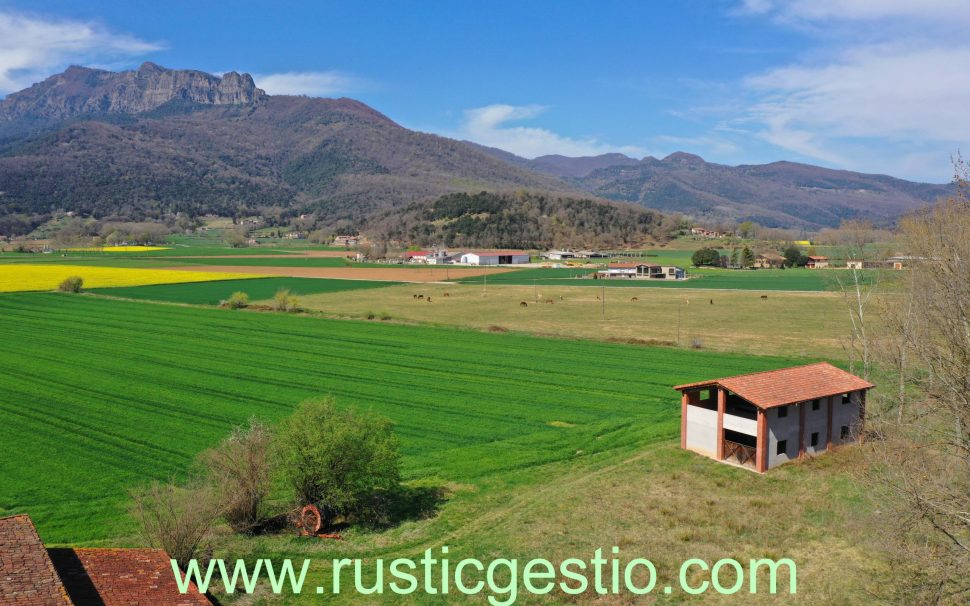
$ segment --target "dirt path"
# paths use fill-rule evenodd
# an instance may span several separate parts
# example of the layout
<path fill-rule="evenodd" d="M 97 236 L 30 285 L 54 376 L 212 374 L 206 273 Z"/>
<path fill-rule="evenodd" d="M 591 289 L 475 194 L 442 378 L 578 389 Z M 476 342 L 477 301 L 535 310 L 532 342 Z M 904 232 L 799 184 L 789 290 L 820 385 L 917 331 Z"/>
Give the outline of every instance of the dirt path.
<path fill-rule="evenodd" d="M 486 272 L 490 275 L 516 270 L 512 268 L 444 267 L 427 266 L 422 268 L 415 267 L 387 268 L 361 267 L 281 267 L 198 265 L 189 267 L 183 266 L 167 268 L 173 270 L 199 272 L 217 272 L 295 277 L 345 279 L 409 282 L 437 282 L 478 276 Z"/>

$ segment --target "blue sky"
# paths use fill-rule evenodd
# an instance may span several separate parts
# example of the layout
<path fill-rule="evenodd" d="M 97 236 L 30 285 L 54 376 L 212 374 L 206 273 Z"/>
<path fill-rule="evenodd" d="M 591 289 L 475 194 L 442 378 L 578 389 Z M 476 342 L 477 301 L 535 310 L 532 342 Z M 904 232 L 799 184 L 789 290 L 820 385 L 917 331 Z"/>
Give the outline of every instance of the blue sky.
<path fill-rule="evenodd" d="M 683 0 L 676 2 L 419 2 L 231 2 L 169 0 L 160 3 L 59 0 L 0 1 L 0 95 L 16 91 L 73 63 L 127 70 L 148 59 L 167 67 L 249 72 L 268 93 L 353 97 L 368 103 L 404 126 L 495 146 L 529 157 L 549 153 L 584 155 L 615 151 L 638 157 L 684 150 L 727 164 L 760 163 L 785 159 L 937 182 L 950 180 L 950 158 L 970 140 L 970 45 L 964 33 L 970 24 L 970 2 L 963 0 Z"/>

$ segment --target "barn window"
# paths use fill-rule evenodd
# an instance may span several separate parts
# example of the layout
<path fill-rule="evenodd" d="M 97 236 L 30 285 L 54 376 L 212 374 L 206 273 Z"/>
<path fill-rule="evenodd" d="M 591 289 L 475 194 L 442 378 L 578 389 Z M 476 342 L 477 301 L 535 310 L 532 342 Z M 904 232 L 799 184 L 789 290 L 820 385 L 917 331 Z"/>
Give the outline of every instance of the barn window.
<path fill-rule="evenodd" d="M 819 439 L 819 433 L 814 431 L 811 435 L 811 446 L 814 447 L 818 445 Z"/>
<path fill-rule="evenodd" d="M 783 406 L 778 409 L 778 418 L 784 418 L 788 416 L 788 408 L 787 406 Z"/>
<path fill-rule="evenodd" d="M 777 442 L 776 453 L 778 455 L 786 454 L 787 450 L 787 440 L 781 440 Z"/>
<path fill-rule="evenodd" d="M 851 400 L 850 394 L 849 393 L 845 393 L 843 394 L 842 395 L 842 404 L 849 404 Z"/>
<path fill-rule="evenodd" d="M 849 426 L 843 426 L 845 425 L 841 426 L 841 439 L 845 439 L 849 438 L 850 434 L 850 430 Z"/>
<path fill-rule="evenodd" d="M 812 401 L 812 403 L 811 407 L 812 411 L 818 411 L 820 408 L 820 399 L 816 399 Z"/>

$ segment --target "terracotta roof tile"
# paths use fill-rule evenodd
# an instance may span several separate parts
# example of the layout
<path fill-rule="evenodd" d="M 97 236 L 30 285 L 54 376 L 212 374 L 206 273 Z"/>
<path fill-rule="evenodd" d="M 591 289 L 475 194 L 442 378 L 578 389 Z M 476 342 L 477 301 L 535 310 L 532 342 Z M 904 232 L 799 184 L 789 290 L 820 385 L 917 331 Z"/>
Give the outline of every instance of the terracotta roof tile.
<path fill-rule="evenodd" d="M 29 516 L 25 515 L 0 518 L 0 600 L 6 606 L 68 606 L 72 604 L 58 575 Z"/>
<path fill-rule="evenodd" d="M 768 408 L 855 391 L 872 388 L 873 384 L 823 361 L 819 363 L 705 381 L 676 386 L 675 390 L 718 386 L 736 394 L 760 408 Z"/>
<path fill-rule="evenodd" d="M 76 604 L 97 604 L 105 606 L 128 606 L 132 604 L 143 604 L 153 606 L 211 606 L 211 602 L 192 585 L 190 591 L 184 595 L 179 592 L 168 556 L 164 551 L 156 549 L 65 549 L 49 549 L 51 559 L 60 574 L 68 593 Z"/>

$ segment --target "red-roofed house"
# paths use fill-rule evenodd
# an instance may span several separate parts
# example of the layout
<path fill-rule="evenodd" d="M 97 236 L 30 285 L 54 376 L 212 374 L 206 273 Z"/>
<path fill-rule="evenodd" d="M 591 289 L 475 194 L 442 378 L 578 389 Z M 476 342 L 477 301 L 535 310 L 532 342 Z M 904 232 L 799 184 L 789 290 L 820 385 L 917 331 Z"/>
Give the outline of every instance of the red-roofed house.
<path fill-rule="evenodd" d="M 156 606 L 211 606 L 211 602 L 191 582 L 187 593 L 180 593 L 170 559 L 164 551 L 156 549 L 45 549 L 29 516 L 19 515 L 0 519 L 0 604 L 12 606 L 130 606 L 136 604 Z"/>
<path fill-rule="evenodd" d="M 866 394 L 874 385 L 826 362 L 680 385 L 673 388 L 682 392 L 681 446 L 718 460 L 749 467 L 761 472 L 805 454 L 819 454 L 832 446 L 856 441 L 864 421 Z"/>
<path fill-rule="evenodd" d="M 829 258 L 825 256 L 819 256 L 811 255 L 807 257 L 806 268 L 812 269 L 816 269 L 825 268 L 829 267 Z"/>

